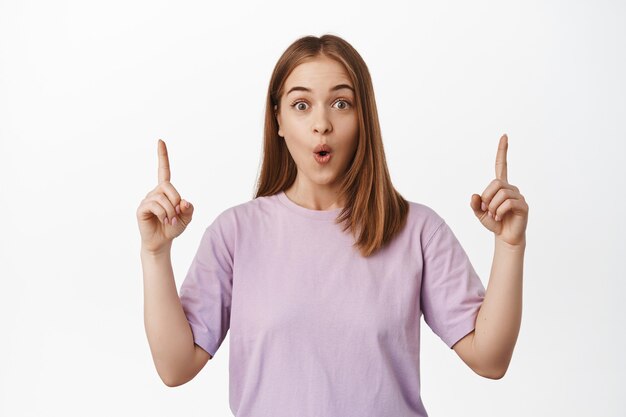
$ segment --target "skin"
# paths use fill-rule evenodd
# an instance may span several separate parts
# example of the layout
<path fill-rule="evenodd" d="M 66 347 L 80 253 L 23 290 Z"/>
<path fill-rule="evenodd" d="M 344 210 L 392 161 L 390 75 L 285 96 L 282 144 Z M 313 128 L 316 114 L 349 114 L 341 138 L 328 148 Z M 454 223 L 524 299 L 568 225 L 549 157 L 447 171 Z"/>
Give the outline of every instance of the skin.
<path fill-rule="evenodd" d="M 507 163 L 508 137 L 504 134 L 500 139 L 496 156 L 495 167 L 496 178 L 487 186 L 481 194 L 473 194 L 469 205 L 477 218 L 485 228 L 494 234 L 495 243 L 493 263 L 485 297 L 478 314 L 474 330 L 458 342 L 453 347 L 460 358 L 481 375 L 494 379 L 499 379 L 503 377 L 509 366 L 521 325 L 523 284 L 523 264 L 526 245 L 526 235 L 529 207 L 518 187 L 508 182 Z"/>
<path fill-rule="evenodd" d="M 285 141 L 288 149 L 297 167 L 297 176 L 292 186 L 284 191 L 288 198 L 301 206 L 314 210 L 330 210 L 344 207 L 338 192 L 342 176 L 347 169 L 356 149 L 358 141 L 358 119 L 354 92 L 346 88 L 335 91 L 330 91 L 335 85 L 347 84 L 354 88 L 348 74 L 342 64 L 328 57 L 320 56 L 298 65 L 286 79 L 284 93 L 280 100 L 280 111 L 276 112 L 279 129 L 278 133 Z M 332 150 L 331 161 L 322 165 L 315 161 L 313 151 L 318 144 L 328 144 Z M 311 92 L 300 91 L 288 92 L 294 86 L 310 88 Z"/>

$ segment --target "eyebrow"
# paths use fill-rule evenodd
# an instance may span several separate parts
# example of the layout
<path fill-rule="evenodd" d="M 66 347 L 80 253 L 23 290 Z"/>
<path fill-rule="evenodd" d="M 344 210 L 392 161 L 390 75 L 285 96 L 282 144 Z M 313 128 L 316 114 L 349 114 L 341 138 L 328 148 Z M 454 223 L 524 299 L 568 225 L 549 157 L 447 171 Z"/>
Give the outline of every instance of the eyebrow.
<path fill-rule="evenodd" d="M 347 84 L 340 84 L 333 87 L 328 91 L 336 91 L 342 89 L 348 89 L 352 91 L 354 94 L 354 88 L 351 86 Z M 295 86 L 288 91 L 286 95 L 288 95 L 292 92 L 296 91 L 300 91 L 311 92 L 312 90 L 308 88 L 300 86 Z"/>

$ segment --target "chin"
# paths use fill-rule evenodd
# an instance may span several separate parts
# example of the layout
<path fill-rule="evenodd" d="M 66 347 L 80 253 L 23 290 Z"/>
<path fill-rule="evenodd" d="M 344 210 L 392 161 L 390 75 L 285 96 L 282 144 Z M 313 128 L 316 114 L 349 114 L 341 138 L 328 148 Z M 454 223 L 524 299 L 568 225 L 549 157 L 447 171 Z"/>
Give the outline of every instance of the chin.
<path fill-rule="evenodd" d="M 315 184 L 320 185 L 326 186 L 334 184 L 337 180 L 337 176 L 333 174 L 333 175 L 324 176 L 320 176 L 315 178 L 312 178 L 312 180 Z"/>
<path fill-rule="evenodd" d="M 328 185 L 336 181 L 337 176 L 333 173 L 315 173 L 314 171 L 314 173 L 307 175 L 308 179 L 314 184 L 319 185 Z"/>

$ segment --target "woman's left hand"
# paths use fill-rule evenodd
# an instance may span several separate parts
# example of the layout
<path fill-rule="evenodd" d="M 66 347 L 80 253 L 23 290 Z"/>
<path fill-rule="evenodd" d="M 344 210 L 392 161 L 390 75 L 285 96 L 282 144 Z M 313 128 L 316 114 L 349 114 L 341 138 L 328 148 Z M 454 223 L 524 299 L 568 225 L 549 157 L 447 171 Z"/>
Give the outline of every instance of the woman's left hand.
<path fill-rule="evenodd" d="M 518 187 L 508 183 L 507 176 L 507 163 L 506 159 L 508 146 L 508 138 L 506 134 L 500 138 L 496 159 L 496 178 L 486 188 L 481 195 L 472 194 L 470 205 L 477 217 L 484 226 L 495 234 L 496 238 L 513 246 L 526 246 L 525 233 L 527 225 L 529 208 L 523 196 L 519 191 Z"/>

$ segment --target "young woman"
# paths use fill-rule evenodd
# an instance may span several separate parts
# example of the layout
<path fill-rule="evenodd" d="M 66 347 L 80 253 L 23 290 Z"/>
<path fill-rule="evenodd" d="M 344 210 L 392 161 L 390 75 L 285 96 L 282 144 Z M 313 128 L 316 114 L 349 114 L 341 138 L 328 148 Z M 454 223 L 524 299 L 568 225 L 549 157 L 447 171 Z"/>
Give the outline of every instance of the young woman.
<path fill-rule="evenodd" d="M 159 141 L 159 185 L 144 198 L 137 212 L 142 241 L 141 259 L 144 271 L 146 332 L 157 371 L 168 387 L 189 382 L 216 353 L 230 329 L 230 407 L 236 417 L 351 416 L 428 416 L 420 396 L 420 319 L 422 312 L 427 325 L 479 375 L 494 379 L 501 378 L 509 364 L 521 322 L 522 269 L 528 207 L 518 188 L 506 182 L 506 135 L 501 139 L 496 160 L 496 178 L 481 195 L 473 194 L 470 205 L 483 225 L 496 235 L 496 253 L 487 292 L 456 237 L 443 218 L 426 205 L 405 200 L 394 188 L 387 169 L 371 79 L 366 65 L 355 49 L 338 36 L 301 37 L 284 52 L 273 71 L 267 95 L 263 162 L 256 195 L 252 200 L 222 211 L 206 229 L 178 296 L 170 259 L 171 242 L 190 224 L 194 207 L 180 196 L 171 183 L 165 142 Z"/>

